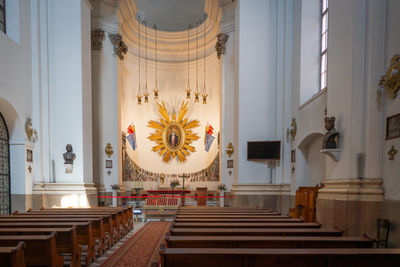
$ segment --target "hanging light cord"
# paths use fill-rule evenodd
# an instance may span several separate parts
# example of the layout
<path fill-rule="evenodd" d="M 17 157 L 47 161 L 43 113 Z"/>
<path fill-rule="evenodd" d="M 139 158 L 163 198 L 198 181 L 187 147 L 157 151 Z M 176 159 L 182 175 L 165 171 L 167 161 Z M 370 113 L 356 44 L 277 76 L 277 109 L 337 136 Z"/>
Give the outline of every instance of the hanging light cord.
<path fill-rule="evenodd" d="M 138 96 L 142 95 L 141 94 L 141 69 L 140 71 L 141 63 L 141 37 L 140 39 L 141 33 L 141 21 L 140 16 L 138 16 L 139 22 L 139 34 L 138 38 L 139 48 L 139 77 L 138 81 L 139 79 L 139 83 Z"/>
<path fill-rule="evenodd" d="M 206 64 L 206 57 L 205 48 L 206 50 L 205 43 L 205 22 L 204 20 L 203 27 L 203 43 L 204 49 L 203 53 L 204 59 L 204 86 L 203 90 L 205 91 L 203 93 L 205 96 L 206 92 L 206 66 L 205 68 Z"/>
<path fill-rule="evenodd" d="M 188 73 L 188 89 L 190 89 L 190 77 L 189 70 L 190 66 L 189 61 L 189 33 L 191 26 L 191 25 L 188 26 L 187 35 L 187 57 Z"/>
<path fill-rule="evenodd" d="M 198 92 L 198 32 L 199 22 L 197 23 L 196 32 L 196 92 Z"/>
<path fill-rule="evenodd" d="M 145 68 L 145 76 L 146 80 L 145 87 L 145 93 L 149 93 L 146 91 L 148 90 L 147 86 L 147 82 L 148 78 L 147 80 L 148 65 L 147 48 L 147 25 L 146 21 L 144 21 L 145 29 L 145 57 L 146 61 Z"/>
<path fill-rule="evenodd" d="M 156 51 L 155 56 L 156 61 L 155 74 L 155 86 L 157 90 L 158 88 L 157 81 L 158 76 L 157 74 L 158 68 L 157 64 L 158 66 L 158 54 L 157 56 L 158 50 L 157 52 L 158 47 L 156 46 L 158 46 L 157 41 L 157 29 L 156 25 L 154 25 L 155 33 L 155 53 Z"/>

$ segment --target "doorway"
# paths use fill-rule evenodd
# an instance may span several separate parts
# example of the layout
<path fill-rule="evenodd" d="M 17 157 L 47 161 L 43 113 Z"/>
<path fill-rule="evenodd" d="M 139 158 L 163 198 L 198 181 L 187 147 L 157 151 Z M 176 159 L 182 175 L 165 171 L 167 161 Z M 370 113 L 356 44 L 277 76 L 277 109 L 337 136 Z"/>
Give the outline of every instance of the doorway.
<path fill-rule="evenodd" d="M 5 120 L 0 112 L 0 215 L 6 215 L 10 214 L 11 210 L 10 195 L 10 159 L 9 136 L 8 129 Z"/>

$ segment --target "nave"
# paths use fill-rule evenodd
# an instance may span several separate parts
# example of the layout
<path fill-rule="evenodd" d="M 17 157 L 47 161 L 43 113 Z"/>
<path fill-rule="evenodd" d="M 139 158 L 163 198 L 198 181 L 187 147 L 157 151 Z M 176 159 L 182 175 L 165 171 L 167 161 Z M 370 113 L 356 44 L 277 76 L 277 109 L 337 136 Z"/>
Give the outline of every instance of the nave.
<path fill-rule="evenodd" d="M 397 266 L 400 259 L 400 249 L 377 248 L 375 238 L 366 234 L 362 236 L 347 236 L 344 230 L 337 227 L 330 230 L 317 222 L 308 223 L 302 218 L 294 218 L 271 209 L 230 207 L 180 206 L 171 221 L 154 221 L 138 223 L 140 230 L 134 231 L 133 207 L 129 206 L 124 208 L 116 207 L 81 209 L 74 208 L 30 210 L 24 214 L 18 212 L 8 216 L 0 216 L 0 257 L 3 266 L 21 267 L 28 266 L 138 266 L 160 267 L 213 266 L 319 266 Z"/>

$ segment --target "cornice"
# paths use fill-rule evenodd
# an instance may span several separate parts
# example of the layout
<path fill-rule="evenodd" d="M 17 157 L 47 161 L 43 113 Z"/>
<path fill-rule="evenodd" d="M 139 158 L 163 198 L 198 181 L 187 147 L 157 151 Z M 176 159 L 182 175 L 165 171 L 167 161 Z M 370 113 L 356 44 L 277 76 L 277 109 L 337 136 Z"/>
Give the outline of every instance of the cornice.
<path fill-rule="evenodd" d="M 199 35 L 199 58 L 203 58 L 203 44 L 204 40 L 203 33 L 205 29 L 205 51 L 207 57 L 215 52 L 215 45 L 217 40 L 216 35 L 221 32 L 220 27 L 221 11 L 216 1 L 209 0 L 205 0 L 205 12 L 208 16 L 204 23 L 203 23 L 196 28 L 192 28 L 189 32 L 189 47 L 190 53 L 189 57 L 191 61 L 196 60 L 196 32 L 198 29 Z M 144 30 L 146 26 L 141 25 L 141 33 L 139 37 L 139 23 L 135 17 L 137 12 L 137 8 L 134 0 L 122 0 L 119 8 L 117 12 L 119 23 L 119 31 L 122 36 L 124 41 L 129 48 L 129 53 L 136 56 L 139 54 L 138 45 L 140 39 L 141 45 L 141 55 L 143 55 L 145 41 Z M 187 61 L 187 31 L 172 32 L 162 31 L 157 31 L 157 46 L 158 60 L 161 62 L 183 62 Z M 155 31 L 150 24 L 147 28 L 147 34 L 148 60 L 154 60 L 155 56 Z"/>

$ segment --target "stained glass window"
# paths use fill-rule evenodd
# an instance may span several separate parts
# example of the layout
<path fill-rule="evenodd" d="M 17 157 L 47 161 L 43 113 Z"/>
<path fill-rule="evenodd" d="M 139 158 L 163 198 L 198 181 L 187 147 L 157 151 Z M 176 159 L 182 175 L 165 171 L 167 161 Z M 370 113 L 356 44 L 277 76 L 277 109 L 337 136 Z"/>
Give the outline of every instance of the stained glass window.
<path fill-rule="evenodd" d="M 0 113 L 0 215 L 9 214 L 10 212 L 10 177 L 9 144 L 8 131 L 4 119 Z"/>
<path fill-rule="evenodd" d="M 5 34 L 6 30 L 6 15 L 5 4 L 5 0 L 0 0 L 0 31 L 4 32 Z"/>
<path fill-rule="evenodd" d="M 320 89 L 322 90 L 326 88 L 327 86 L 327 74 L 328 54 L 327 56 L 328 48 L 328 1 L 330 0 L 322 0 L 321 21 L 321 49 L 320 54 L 321 52 L 320 73 Z"/>

